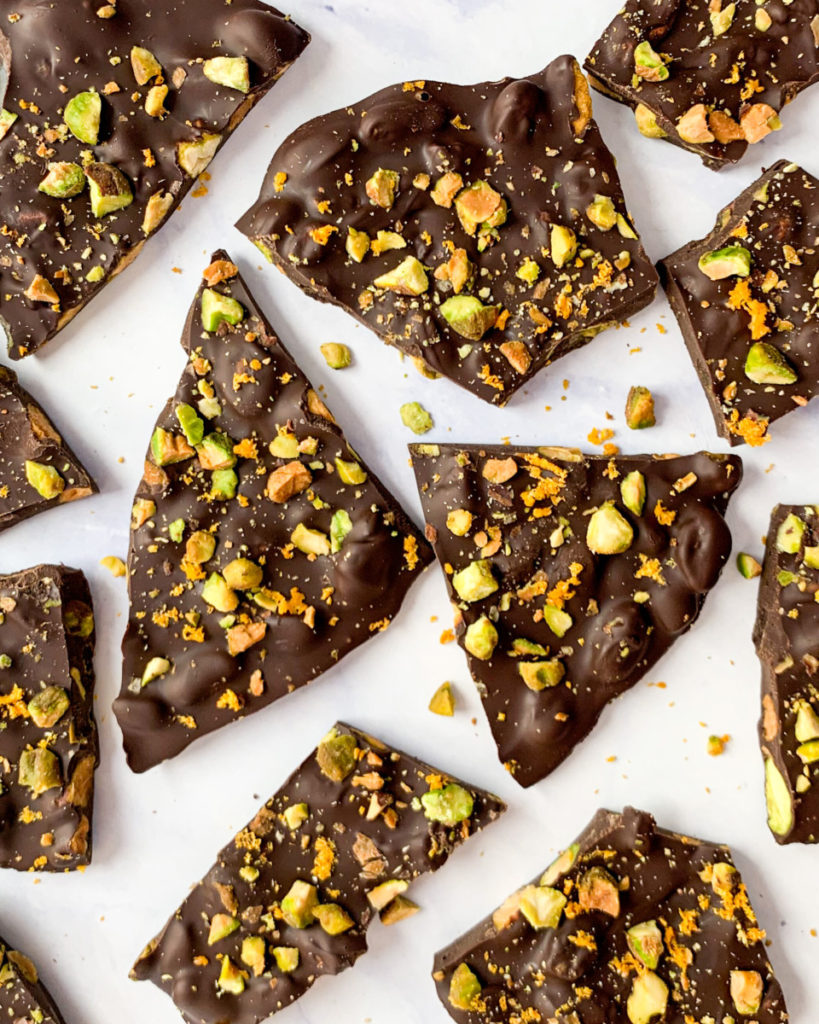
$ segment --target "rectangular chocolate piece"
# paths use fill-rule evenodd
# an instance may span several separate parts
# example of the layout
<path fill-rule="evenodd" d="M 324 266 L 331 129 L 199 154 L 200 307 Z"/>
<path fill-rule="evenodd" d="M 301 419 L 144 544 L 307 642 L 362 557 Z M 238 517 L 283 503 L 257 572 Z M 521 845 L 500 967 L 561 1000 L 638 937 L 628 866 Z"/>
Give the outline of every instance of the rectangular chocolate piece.
<path fill-rule="evenodd" d="M 0 55 L 3 111 L 0 120 L 0 285 L 3 318 L 11 358 L 18 359 L 34 351 L 60 331 L 103 286 L 133 260 L 148 237 L 166 220 L 243 117 L 305 48 L 309 36 L 273 8 L 256 0 L 111 0 L 44 3 L 39 0 L 22 0 L 8 8 L 0 38 Z"/>
<path fill-rule="evenodd" d="M 387 628 L 419 573 L 433 560 L 431 550 L 399 505 L 352 449 L 329 410 L 278 339 L 224 251 L 215 252 L 191 308 L 181 343 L 189 359 L 176 393 L 158 418 L 133 508 L 129 564 L 130 613 L 125 637 L 122 690 L 114 705 L 130 766 L 141 772 L 180 752 L 197 738 L 266 706 L 334 666 L 346 653 Z"/>
<path fill-rule="evenodd" d="M 757 447 L 769 440 L 769 424 L 806 403 L 819 391 L 819 261 L 816 244 L 819 237 L 819 181 L 796 165 L 780 160 L 719 214 L 714 229 L 706 238 L 687 244 L 659 263 L 664 286 L 712 410 L 718 432 L 733 445 L 746 442 Z"/>
<path fill-rule="evenodd" d="M 69 871 L 91 862 L 94 771 L 98 761 L 98 743 L 93 711 L 94 683 L 94 616 L 90 591 L 82 572 L 62 566 L 42 565 L 0 578 L 0 829 L 0 866 L 26 871 Z"/>
<path fill-rule="evenodd" d="M 0 532 L 51 507 L 80 499 L 98 492 L 96 484 L 60 435 L 40 405 L 20 385 L 14 372 L 0 366 Z"/>
<path fill-rule="evenodd" d="M 44 985 L 40 980 L 36 966 L 25 954 L 12 948 L 0 937 L 0 1019 L 15 1024 L 65 1024 L 64 1020 Z"/>
<path fill-rule="evenodd" d="M 748 147 L 782 126 L 777 113 L 801 91 L 819 80 L 819 8 L 815 0 L 734 0 L 627 0 L 584 62 L 594 87 L 634 109 L 639 130 L 648 138 L 661 138 L 699 155 L 705 165 L 714 170 L 741 160 Z"/>
<path fill-rule="evenodd" d="M 766 955 L 765 940 L 729 848 L 659 829 L 651 815 L 627 807 L 622 814 L 600 810 L 577 840 L 541 876 L 513 894 L 495 912 L 436 955 L 433 974 L 441 1001 L 454 1020 L 480 1024 L 533 1021 L 552 1024 L 647 1024 L 654 1021 L 669 1024 L 725 1024 L 752 1019 L 757 1024 L 784 1024 L 788 1019 L 784 996 Z"/>
<path fill-rule="evenodd" d="M 423 80 L 391 86 L 361 102 L 308 122 L 288 138 L 273 157 L 258 200 L 237 226 L 306 293 L 340 306 L 427 370 L 447 377 L 486 400 L 501 406 L 545 365 L 589 341 L 597 332 L 636 313 L 653 299 L 658 279 L 630 222 L 615 163 L 592 118 L 587 82 L 573 57 L 564 55 L 530 78 L 461 86 Z"/>
<path fill-rule="evenodd" d="M 765 787 L 769 826 L 778 843 L 819 843 L 819 506 L 779 506 L 773 509 L 759 594 L 754 640 L 762 668 L 762 712 L 759 731 L 765 770 Z"/>
<path fill-rule="evenodd" d="M 162 933 L 145 948 L 131 974 L 137 980 L 151 980 L 171 996 L 186 1021 L 196 1024 L 255 1024 L 295 1001 L 321 976 L 337 974 L 353 964 L 367 949 L 366 931 L 378 911 L 384 924 L 394 924 L 419 909 L 404 894 L 415 878 L 442 866 L 456 847 L 499 816 L 506 807 L 498 799 L 339 722 L 240 834 L 220 852 L 213 867 L 174 913 Z"/>
<path fill-rule="evenodd" d="M 739 458 L 702 452 L 687 456 L 588 456 L 567 448 L 417 444 L 410 448 L 426 521 L 426 531 L 444 572 L 455 610 L 458 641 L 465 650 L 504 766 L 522 786 L 529 786 L 552 772 L 592 730 L 607 703 L 635 685 L 697 618 L 731 551 L 731 536 L 723 515 L 743 472 Z"/>

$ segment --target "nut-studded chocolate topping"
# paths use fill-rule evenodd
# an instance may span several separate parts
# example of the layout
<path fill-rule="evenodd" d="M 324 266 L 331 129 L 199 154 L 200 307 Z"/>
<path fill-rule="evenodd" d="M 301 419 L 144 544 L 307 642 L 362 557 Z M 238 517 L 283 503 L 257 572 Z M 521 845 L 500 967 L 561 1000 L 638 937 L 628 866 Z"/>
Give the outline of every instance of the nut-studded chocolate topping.
<path fill-rule="evenodd" d="M 27 871 L 66 871 L 90 864 L 94 772 L 98 759 L 97 733 L 93 715 L 94 675 L 94 616 L 90 592 L 82 572 L 61 566 L 43 565 L 0 578 L 0 836 L 0 866 Z"/>
<path fill-rule="evenodd" d="M 238 123 L 304 49 L 310 37 L 281 14 L 258 0 L 113 0 L 74 0 L 68 3 L 21 0 L 8 8 L 0 38 L 2 109 L 0 116 L 0 292 L 10 357 L 21 358 L 51 339 L 109 280 L 133 261 L 147 238 L 167 219 Z"/>
<path fill-rule="evenodd" d="M 384 924 L 394 924 L 419 909 L 404 894 L 414 879 L 443 865 L 455 848 L 499 816 L 505 808 L 501 801 L 340 722 L 240 833 L 220 853 L 213 867 L 175 912 L 161 934 L 146 947 L 131 973 L 136 980 L 151 980 L 170 995 L 187 1021 L 197 1024 L 255 1024 L 295 1001 L 321 976 L 341 973 L 367 951 L 366 930 L 378 911 Z"/>
<path fill-rule="evenodd" d="M 739 458 L 701 452 L 690 456 L 587 456 L 574 449 L 416 444 L 410 448 L 431 542 L 445 574 L 455 613 L 459 643 L 465 648 L 504 765 L 521 785 L 529 786 L 552 772 L 590 731 L 608 702 L 636 684 L 697 617 L 731 550 L 731 538 L 723 513 L 743 471 Z"/>
<path fill-rule="evenodd" d="M 748 148 L 782 126 L 777 113 L 801 91 L 819 80 L 819 2 L 813 0 L 648 0 L 627 0 L 584 62 L 594 87 L 634 109 L 637 125 L 643 135 L 667 141 L 698 154 L 706 166 L 715 170 L 739 160 Z"/>
<path fill-rule="evenodd" d="M 600 810 L 583 833 L 544 873 L 508 898 L 500 908 L 435 956 L 434 976 L 441 1002 L 455 1020 L 479 1024 L 500 1024 L 511 1021 L 560 1021 L 566 1024 L 649 1024 L 652 1020 L 678 1024 L 753 1020 L 761 1024 L 784 1024 L 788 1019 L 783 993 L 767 957 L 764 931 L 760 928 L 744 884 L 727 847 L 658 829 L 651 815 L 628 808 L 621 814 Z"/>
<path fill-rule="evenodd" d="M 631 224 L 613 159 L 592 119 L 587 83 L 574 58 L 564 55 L 530 78 L 463 86 L 421 81 L 392 86 L 356 104 L 311 121 L 296 131 L 274 155 L 258 200 L 237 225 L 301 288 L 320 300 L 337 303 L 388 342 L 416 359 L 424 372 L 444 375 L 486 400 L 501 405 L 542 367 L 589 340 L 600 330 L 637 312 L 652 300 L 658 279 Z"/>
<path fill-rule="evenodd" d="M 64 1019 L 55 1005 L 49 993 L 40 979 L 35 965 L 30 958 L 20 951 L 10 948 L 4 940 L 0 937 L 0 1015 L 5 1020 L 11 1021 L 15 1024 L 65 1024 Z"/>
<path fill-rule="evenodd" d="M 131 768 L 140 772 L 181 751 L 197 738 L 270 704 L 333 666 L 345 654 L 390 625 L 412 583 L 432 559 L 432 551 L 396 502 L 351 448 L 326 406 L 277 338 L 224 251 L 214 253 L 189 314 L 181 343 L 189 358 L 176 393 L 158 419 L 133 507 L 129 567 L 130 617 L 124 641 L 123 689 L 114 706 Z"/>

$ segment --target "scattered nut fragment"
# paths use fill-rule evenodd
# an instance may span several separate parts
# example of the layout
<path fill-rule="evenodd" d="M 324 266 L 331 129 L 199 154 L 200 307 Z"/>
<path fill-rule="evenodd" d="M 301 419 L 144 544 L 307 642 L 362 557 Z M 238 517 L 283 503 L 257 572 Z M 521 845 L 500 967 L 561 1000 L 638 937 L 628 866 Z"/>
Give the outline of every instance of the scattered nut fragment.
<path fill-rule="evenodd" d="M 100 564 L 105 568 L 116 578 L 124 577 L 127 573 L 127 569 L 123 560 L 117 556 L 109 555 L 101 559 Z"/>
<path fill-rule="evenodd" d="M 743 577 L 747 579 L 752 579 L 761 575 L 762 567 L 758 560 L 749 554 L 740 551 L 737 556 L 736 562 L 738 570 Z"/>
<path fill-rule="evenodd" d="M 351 352 L 348 346 L 343 344 L 330 342 L 321 345 L 320 350 L 328 366 L 333 369 L 342 369 L 350 366 L 351 362 Z"/>
<path fill-rule="evenodd" d="M 32 301 L 46 303 L 54 305 L 59 303 L 59 297 L 56 291 L 48 279 L 38 273 L 23 294 Z"/>
<path fill-rule="evenodd" d="M 437 715 L 448 717 L 453 717 L 455 708 L 455 701 L 450 682 L 445 682 L 438 687 L 433 695 L 428 706 L 430 711 Z"/>
<path fill-rule="evenodd" d="M 656 423 L 653 393 L 648 388 L 641 386 L 632 386 L 627 397 L 625 416 L 627 426 L 631 429 L 638 430 L 653 427 Z"/>
<path fill-rule="evenodd" d="M 422 435 L 432 429 L 434 424 L 431 416 L 420 403 L 416 402 L 403 403 L 400 409 L 400 413 L 403 424 L 411 430 L 417 435 Z"/>
<path fill-rule="evenodd" d="M 730 735 L 726 734 L 722 736 L 713 735 L 709 736 L 707 743 L 707 753 L 711 756 L 715 757 L 720 756 L 724 753 L 727 744 L 731 739 Z"/>

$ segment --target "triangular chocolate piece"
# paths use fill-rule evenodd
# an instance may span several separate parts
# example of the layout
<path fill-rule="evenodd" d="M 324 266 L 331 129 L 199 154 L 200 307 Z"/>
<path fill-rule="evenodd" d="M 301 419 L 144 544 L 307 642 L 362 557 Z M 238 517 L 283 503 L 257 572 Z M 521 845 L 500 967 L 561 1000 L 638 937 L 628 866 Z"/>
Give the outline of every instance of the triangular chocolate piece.
<path fill-rule="evenodd" d="M 37 967 L 29 957 L 17 950 L 13 949 L 0 937 L 0 1017 L 15 1024 L 65 1024 L 63 1017 L 55 1005 L 52 998 L 39 977 Z"/>
<path fill-rule="evenodd" d="M 430 548 L 390 494 L 353 451 L 326 406 L 275 335 L 224 251 L 215 253 L 188 317 L 181 344 L 190 357 L 175 395 L 159 416 L 134 504 L 129 559 L 130 617 L 124 641 L 123 690 L 114 705 L 131 768 L 141 772 L 176 754 L 199 737 L 270 704 L 336 664 L 348 652 L 388 626 L 413 581 L 432 559 Z"/>
<path fill-rule="evenodd" d="M 592 729 L 606 704 L 635 684 L 696 618 L 731 550 L 731 536 L 722 514 L 743 473 L 738 457 L 700 453 L 689 456 L 587 456 L 574 449 L 421 444 L 410 446 L 427 524 L 427 537 L 432 541 L 454 603 L 459 642 L 466 650 L 503 763 L 521 785 L 528 786 L 549 774 Z"/>
<path fill-rule="evenodd" d="M 61 437 L 40 405 L 20 385 L 14 372 L 0 366 L 0 531 L 51 507 L 83 498 L 97 492 L 96 485 L 77 458 Z"/>
<path fill-rule="evenodd" d="M 650 1021 L 688 1022 L 754 1019 L 759 1024 L 784 1024 L 789 1019 L 782 990 L 768 959 L 765 938 L 729 848 L 660 829 L 650 815 L 627 807 L 622 814 L 600 810 L 577 840 L 539 877 L 510 896 L 495 912 L 435 956 L 434 975 L 441 1001 L 454 1020 L 491 1024 L 499 1021 L 624 1022 L 646 1024 Z"/>
<path fill-rule="evenodd" d="M 258 200 L 237 224 L 271 261 L 309 295 L 336 304 L 428 370 L 447 377 L 487 401 L 502 405 L 543 367 L 592 339 L 600 330 L 635 314 L 652 301 L 659 280 L 630 221 L 615 162 L 592 118 L 589 88 L 575 59 L 564 54 L 534 76 L 466 86 L 429 81 L 400 83 L 299 127 L 274 154 Z"/>
<path fill-rule="evenodd" d="M 334 975 L 351 966 L 367 949 L 366 930 L 378 911 L 384 924 L 393 924 L 419 909 L 404 894 L 412 880 L 443 865 L 455 848 L 504 812 L 503 802 L 348 726 L 338 723 L 254 818 L 219 854 L 213 867 L 174 913 L 162 933 L 147 946 L 131 973 L 136 980 L 151 980 L 171 996 L 185 1019 L 200 1024 L 255 1024 L 294 1002 L 322 975 Z"/>

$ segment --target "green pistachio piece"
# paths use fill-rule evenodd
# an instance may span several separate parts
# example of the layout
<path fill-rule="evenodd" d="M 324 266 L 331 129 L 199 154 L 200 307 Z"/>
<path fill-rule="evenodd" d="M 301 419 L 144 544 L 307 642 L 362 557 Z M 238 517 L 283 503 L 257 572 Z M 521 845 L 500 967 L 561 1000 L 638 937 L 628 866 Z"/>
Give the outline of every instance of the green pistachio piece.
<path fill-rule="evenodd" d="M 734 244 L 707 253 L 700 257 L 698 264 L 700 271 L 711 280 L 720 280 L 732 276 L 747 277 L 750 273 L 752 257 L 750 251 L 742 246 Z"/>
<path fill-rule="evenodd" d="M 392 900 L 380 913 L 380 922 L 386 926 L 390 926 L 408 918 L 419 912 L 420 907 L 409 898 L 399 895 Z"/>
<path fill-rule="evenodd" d="M 340 481 L 344 484 L 349 485 L 357 485 L 365 483 L 367 479 L 367 473 L 358 462 L 352 461 L 346 461 L 336 458 L 335 465 Z"/>
<path fill-rule="evenodd" d="M 204 531 L 195 531 L 188 539 L 186 543 L 185 558 L 189 561 L 195 564 L 200 565 L 210 560 L 214 553 L 216 545 L 216 538 L 210 532 Z"/>
<path fill-rule="evenodd" d="M 429 287 L 429 280 L 424 267 L 415 256 L 407 256 L 395 269 L 380 276 L 373 282 L 375 287 L 395 292 L 402 295 L 419 296 L 425 293 Z"/>
<path fill-rule="evenodd" d="M 641 386 L 631 386 L 627 398 L 625 414 L 627 426 L 631 429 L 638 430 L 653 427 L 656 423 L 653 395 L 649 388 Z"/>
<path fill-rule="evenodd" d="M 819 569 L 819 546 L 805 546 L 803 560 L 806 566 L 811 569 Z"/>
<path fill-rule="evenodd" d="M 460 598 L 465 601 L 471 603 L 482 600 L 498 590 L 498 584 L 494 577 L 491 564 L 488 560 L 480 559 L 472 562 L 466 567 L 452 576 L 452 586 Z"/>
<path fill-rule="evenodd" d="M 738 553 L 736 561 L 738 570 L 744 578 L 749 579 L 758 577 L 762 571 L 762 567 L 758 561 L 752 555 L 742 552 Z"/>
<path fill-rule="evenodd" d="M 208 945 L 213 945 L 223 940 L 235 932 L 240 926 L 240 922 L 237 918 L 225 913 L 219 913 L 214 915 L 211 921 L 208 938 Z"/>
<path fill-rule="evenodd" d="M 805 700 L 800 700 L 796 707 L 797 713 L 795 727 L 795 734 L 797 741 L 801 744 L 806 743 L 815 739 L 819 739 L 819 717 L 814 710 L 810 703 Z"/>
<path fill-rule="evenodd" d="M 353 771 L 357 763 L 356 754 L 356 742 L 353 735 L 345 733 L 338 733 L 335 727 L 320 741 L 317 751 L 317 761 L 321 771 L 326 777 L 335 782 L 340 783 Z"/>
<path fill-rule="evenodd" d="M 795 383 L 798 379 L 798 374 L 784 355 L 773 345 L 763 342 L 756 342 L 750 348 L 746 357 L 745 374 L 754 383 L 762 384 L 787 385 Z"/>
<path fill-rule="evenodd" d="M 264 939 L 260 936 L 248 936 L 243 939 L 240 956 L 243 963 L 250 968 L 255 977 L 259 977 L 264 973 L 266 948 Z"/>
<path fill-rule="evenodd" d="M 572 868 L 577 858 L 579 851 L 579 844 L 575 843 L 562 852 L 552 863 L 546 870 L 541 877 L 540 882 L 540 886 L 554 886 L 557 881 Z"/>
<path fill-rule="evenodd" d="M 211 161 L 221 141 L 222 136 L 217 134 L 205 134 L 199 139 L 192 141 L 184 141 L 177 144 L 177 161 L 182 170 L 192 178 L 198 177 L 207 167 Z"/>
<path fill-rule="evenodd" d="M 617 883 L 611 874 L 603 868 L 598 866 L 594 866 L 583 873 L 578 882 L 577 890 L 580 907 L 586 911 L 599 911 L 616 919 L 620 913 L 620 895 Z"/>
<path fill-rule="evenodd" d="M 212 472 L 211 477 L 211 494 L 214 498 L 227 500 L 235 497 L 236 491 L 238 484 L 238 477 L 236 473 L 233 469 L 220 469 Z"/>
<path fill-rule="evenodd" d="M 667 133 L 658 125 L 656 114 L 643 104 L 638 104 L 634 112 L 638 129 L 644 137 L 657 139 L 666 137 Z"/>
<path fill-rule="evenodd" d="M 235 590 L 247 590 L 259 587 L 263 579 L 263 571 L 261 567 L 249 559 L 243 557 L 235 559 L 226 565 L 223 570 L 223 576 L 229 587 Z"/>
<path fill-rule="evenodd" d="M 378 168 L 366 183 L 365 188 L 366 194 L 372 203 L 386 210 L 390 210 L 394 203 L 400 180 L 400 175 L 393 170 Z"/>
<path fill-rule="evenodd" d="M 336 904 L 324 904 L 316 906 L 313 910 L 314 916 L 325 933 L 332 936 L 341 934 L 351 929 L 355 923 L 351 916 L 340 906 Z"/>
<path fill-rule="evenodd" d="M 339 509 L 332 515 L 330 532 L 331 546 L 331 552 L 336 553 L 340 551 L 343 545 L 344 540 L 351 531 L 353 527 L 352 521 L 348 513 L 344 509 Z"/>
<path fill-rule="evenodd" d="M 50 789 L 60 787 L 62 783 L 61 774 L 61 764 L 59 758 L 49 749 L 45 747 L 38 747 L 34 749 L 23 751 L 20 757 L 18 768 L 18 780 L 19 784 L 29 789 L 34 799 Z"/>
<path fill-rule="evenodd" d="M 620 488 L 622 501 L 626 508 L 636 516 L 642 515 L 646 498 L 646 488 L 645 479 L 642 473 L 636 470 L 629 473 L 623 480 Z"/>
<path fill-rule="evenodd" d="M 449 827 L 453 826 L 469 818 L 472 813 L 474 804 L 473 796 L 461 786 L 455 783 L 450 783 L 441 789 L 431 790 L 421 796 L 421 803 L 423 807 L 425 817 L 431 821 L 439 822 Z"/>
<path fill-rule="evenodd" d="M 229 994 L 236 995 L 240 995 L 244 992 L 245 986 L 245 977 L 242 971 L 231 961 L 229 957 L 225 956 L 222 960 L 220 973 L 217 983 L 220 990 Z"/>
<path fill-rule="evenodd" d="M 765 792 L 769 827 L 776 835 L 783 836 L 789 833 L 793 826 L 793 805 L 790 790 L 788 784 L 771 757 L 767 756 L 765 760 Z"/>
<path fill-rule="evenodd" d="M 644 40 L 634 48 L 634 60 L 635 70 L 638 76 L 649 81 L 657 82 L 666 80 L 669 76 L 669 71 L 662 57 L 654 50 L 649 41 Z"/>
<path fill-rule="evenodd" d="M 297 549 L 308 555 L 324 556 L 331 553 L 331 541 L 323 532 L 305 527 L 303 523 L 299 523 L 292 532 L 290 539 Z"/>
<path fill-rule="evenodd" d="M 320 345 L 320 350 L 328 366 L 333 369 L 342 369 L 348 367 L 351 362 L 351 353 L 349 348 L 345 344 L 331 342 Z"/>
<path fill-rule="evenodd" d="M 8 654 L 4 653 L 0 655 L 0 669 L 8 669 L 12 664 L 12 659 Z"/>
<path fill-rule="evenodd" d="M 167 674 L 171 668 L 171 662 L 166 658 L 159 656 L 155 656 L 149 660 L 143 672 L 141 679 L 141 683 L 143 687 Z"/>
<path fill-rule="evenodd" d="M 365 232 L 349 227 L 345 246 L 347 254 L 357 263 L 361 263 L 369 252 L 371 243 L 369 235 Z"/>
<path fill-rule="evenodd" d="M 0 110 L 0 141 L 4 138 L 14 123 L 18 119 L 18 115 L 11 112 L 4 108 Z"/>
<path fill-rule="evenodd" d="M 593 202 L 586 207 L 586 216 L 593 224 L 601 230 L 607 231 L 615 227 L 617 223 L 617 212 L 611 197 L 596 193 Z"/>
<path fill-rule="evenodd" d="M 710 11 L 710 19 L 714 36 L 717 37 L 725 33 L 731 25 L 735 14 L 736 6 L 733 2 L 721 9 Z"/>
<path fill-rule="evenodd" d="M 171 539 L 176 543 L 180 543 L 183 539 L 185 528 L 185 519 L 179 518 L 170 523 L 168 526 L 168 533 Z"/>
<path fill-rule="evenodd" d="M 558 890 L 545 886 L 528 885 L 519 892 L 519 907 L 521 912 L 532 927 L 538 930 L 549 928 L 553 929 L 558 926 L 568 899 Z"/>
<path fill-rule="evenodd" d="M 222 433 L 215 432 L 206 436 L 196 448 L 196 452 L 203 467 L 209 470 L 227 469 L 233 467 L 237 463 L 237 458 L 234 452 L 234 444 L 231 438 Z"/>
<path fill-rule="evenodd" d="M 203 65 L 203 74 L 212 82 L 240 92 L 246 94 L 250 91 L 249 68 L 248 60 L 244 56 L 235 57 L 219 56 L 205 61 Z"/>
<path fill-rule="evenodd" d="M 58 686 L 51 685 L 45 688 L 35 695 L 28 703 L 28 710 L 32 720 L 39 728 L 50 729 L 61 719 L 70 706 L 70 701 L 66 690 Z"/>
<path fill-rule="evenodd" d="M 631 1024 L 648 1024 L 655 1018 L 662 1017 L 665 1013 L 668 1001 L 668 988 L 664 981 L 651 970 L 637 976 L 633 982 L 632 989 L 627 1001 L 627 1015 Z"/>
<path fill-rule="evenodd" d="M 819 761 L 819 739 L 814 739 L 801 744 L 797 749 L 797 755 L 804 764 L 812 764 Z"/>
<path fill-rule="evenodd" d="M 762 1002 L 763 990 L 763 979 L 757 971 L 747 970 L 731 970 L 730 975 L 730 992 L 732 1001 L 737 1012 L 742 1016 L 754 1016 L 759 1010 Z"/>
<path fill-rule="evenodd" d="M 290 460 L 298 458 L 299 453 L 299 442 L 295 435 L 289 433 L 283 428 L 279 428 L 276 438 L 269 444 L 269 451 L 276 457 Z"/>
<path fill-rule="evenodd" d="M 192 457 L 194 453 L 193 449 L 181 438 L 158 426 L 152 435 L 151 444 L 151 451 L 155 464 L 160 467 L 184 461 Z"/>
<path fill-rule="evenodd" d="M 146 204 L 141 230 L 147 235 L 155 231 L 166 217 L 174 201 L 174 195 L 170 192 L 159 191 L 150 196 Z"/>
<path fill-rule="evenodd" d="M 215 332 L 221 323 L 225 322 L 232 326 L 236 326 L 244 320 L 245 312 L 242 306 L 236 299 L 218 292 L 210 288 L 205 288 L 202 293 L 201 302 L 201 318 L 203 329 L 210 333 Z"/>
<path fill-rule="evenodd" d="M 457 1009 L 469 1011 L 479 998 L 482 990 L 481 982 L 466 963 L 460 963 L 451 976 L 448 998 L 449 1003 Z"/>
<path fill-rule="evenodd" d="M 664 948 L 661 932 L 655 920 L 651 920 L 635 925 L 627 930 L 626 936 L 629 949 L 633 955 L 645 966 L 651 970 L 656 969 Z"/>
<path fill-rule="evenodd" d="M 156 511 L 156 503 L 149 499 L 137 498 L 133 504 L 131 514 L 131 529 L 137 529 L 152 517 Z"/>
<path fill-rule="evenodd" d="M 471 527 L 473 518 L 472 513 L 467 510 L 462 508 L 450 510 L 447 515 L 446 524 L 449 531 L 457 536 L 464 536 L 468 534 Z"/>
<path fill-rule="evenodd" d="M 202 589 L 202 597 L 205 602 L 220 612 L 226 613 L 234 611 L 239 603 L 239 599 L 235 592 L 230 588 L 223 576 L 214 571 L 206 581 Z"/>
<path fill-rule="evenodd" d="M 754 23 L 757 30 L 765 32 L 770 28 L 773 22 L 769 13 L 764 8 L 760 7 L 755 11 Z"/>
<path fill-rule="evenodd" d="M 550 605 L 545 605 L 543 609 L 544 620 L 553 633 L 561 639 L 574 623 L 571 615 L 563 610 Z"/>
<path fill-rule="evenodd" d="M 129 206 L 134 198 L 130 183 L 123 173 L 114 165 L 103 163 L 92 163 L 85 166 L 85 174 L 88 180 L 91 207 L 93 215 L 99 219 Z"/>
<path fill-rule="evenodd" d="M 65 610 L 63 619 L 66 632 L 70 635 L 84 639 L 90 636 L 94 631 L 94 614 L 90 607 L 81 601 L 71 601 Z"/>
<path fill-rule="evenodd" d="M 561 268 L 575 255 L 578 245 L 576 236 L 573 230 L 561 225 L 552 225 L 550 232 L 550 249 L 551 257 L 556 267 Z"/>
<path fill-rule="evenodd" d="M 288 828 L 292 830 L 298 829 L 307 819 L 309 815 L 309 809 L 307 803 L 290 804 L 283 812 L 282 816 Z"/>
<path fill-rule="evenodd" d="M 102 108 L 102 103 L 100 95 L 92 90 L 76 94 L 66 105 L 64 112 L 64 121 L 73 135 L 81 142 L 88 145 L 96 145 L 98 141 Z"/>
<path fill-rule="evenodd" d="M 594 554 L 609 555 L 619 554 L 628 550 L 633 541 L 633 530 L 630 524 L 612 504 L 606 504 L 594 512 L 590 518 L 587 529 L 586 544 Z"/>
<path fill-rule="evenodd" d="M 479 180 L 461 191 L 455 199 L 454 203 L 457 215 L 465 232 L 473 237 L 478 232 L 483 235 L 504 224 L 508 215 L 508 206 L 502 196 L 487 181 Z"/>
<path fill-rule="evenodd" d="M 460 335 L 472 341 L 480 341 L 489 330 L 493 328 L 501 311 L 501 307 L 497 305 L 484 305 L 477 297 L 466 295 L 455 295 L 443 302 L 439 308 L 441 314 L 452 329 Z"/>
<path fill-rule="evenodd" d="M 776 547 L 779 552 L 791 554 L 795 554 L 799 552 L 806 527 L 805 522 L 793 513 L 789 513 L 778 528 L 776 540 Z"/>
<path fill-rule="evenodd" d="M 47 500 L 51 500 L 57 497 L 64 491 L 65 481 L 56 469 L 52 466 L 29 460 L 25 460 L 25 472 L 27 481 L 37 492 L 40 496 Z"/>
<path fill-rule="evenodd" d="M 367 896 L 369 902 L 373 909 L 379 911 L 383 909 L 397 897 L 402 894 L 408 889 L 409 885 L 407 881 L 399 879 L 389 879 L 368 891 Z"/>
<path fill-rule="evenodd" d="M 455 701 L 450 682 L 443 682 L 436 690 L 429 702 L 428 709 L 433 713 L 445 717 L 453 717 L 455 708 Z"/>
<path fill-rule="evenodd" d="M 510 655 L 514 657 L 522 656 L 539 657 L 545 657 L 548 652 L 546 648 L 539 644 L 524 638 L 515 638 L 512 643 L 512 648 Z"/>
<path fill-rule="evenodd" d="M 517 665 L 518 673 L 528 688 L 536 692 L 558 685 L 565 674 L 565 667 L 557 657 L 545 661 L 531 662 L 522 662 Z"/>
<path fill-rule="evenodd" d="M 421 435 L 432 429 L 433 425 L 433 421 L 431 416 L 419 402 L 409 402 L 401 405 L 400 410 L 401 419 L 404 425 L 417 435 Z"/>
<path fill-rule="evenodd" d="M 298 929 L 304 929 L 314 922 L 314 912 L 318 905 L 318 893 L 316 887 L 302 880 L 296 880 L 280 904 L 283 917 L 287 924 Z"/>
<path fill-rule="evenodd" d="M 48 165 L 48 172 L 38 186 L 38 190 L 51 197 L 60 199 L 71 198 L 82 192 L 85 187 L 86 178 L 83 169 L 78 164 L 69 162 L 53 162 Z"/>
<path fill-rule="evenodd" d="M 540 275 L 540 268 L 537 262 L 528 256 L 524 260 L 516 272 L 516 277 L 521 280 L 530 285 L 534 284 L 538 279 Z"/>
<path fill-rule="evenodd" d="M 283 973 L 291 973 L 296 970 L 299 964 L 300 955 L 298 947 L 291 947 L 277 946 L 272 949 L 275 962 L 279 970 Z"/>
<path fill-rule="evenodd" d="M 133 46 L 130 53 L 130 59 L 133 73 L 138 86 L 145 86 L 151 79 L 162 75 L 162 66 L 152 52 L 143 47 Z"/>
<path fill-rule="evenodd" d="M 202 442 L 204 434 L 204 422 L 198 415 L 195 409 L 189 405 L 184 403 L 176 406 L 175 413 L 178 421 L 189 444 L 195 446 Z"/>
<path fill-rule="evenodd" d="M 498 643 L 499 638 L 497 629 L 490 619 L 485 615 L 481 615 L 478 619 L 471 623 L 467 628 L 464 639 L 464 646 L 468 653 L 479 660 L 486 661 L 490 660 Z"/>

